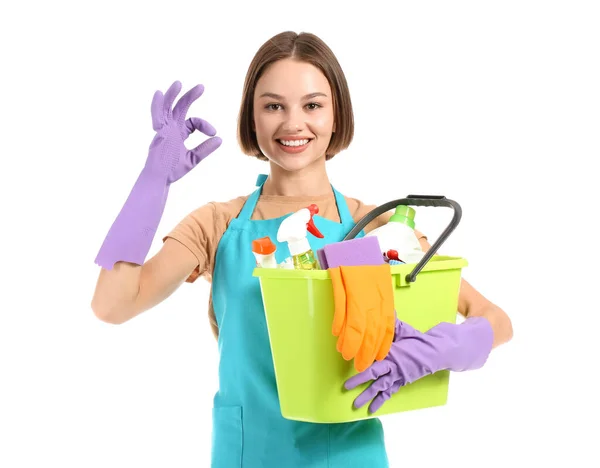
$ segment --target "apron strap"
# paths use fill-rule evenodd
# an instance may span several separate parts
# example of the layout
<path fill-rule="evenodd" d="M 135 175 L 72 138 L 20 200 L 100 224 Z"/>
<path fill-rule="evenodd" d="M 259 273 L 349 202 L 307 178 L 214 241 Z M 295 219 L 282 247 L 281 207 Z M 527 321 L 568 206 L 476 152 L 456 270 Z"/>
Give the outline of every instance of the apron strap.
<path fill-rule="evenodd" d="M 262 191 L 262 187 L 267 179 L 269 177 L 265 174 L 260 174 L 257 179 L 256 183 L 257 189 L 249 196 L 237 218 L 243 221 L 250 221 L 253 213 L 257 204 L 259 198 Z"/>
<path fill-rule="evenodd" d="M 257 178 L 255 186 L 258 187 L 262 187 L 262 186 L 265 182 L 267 180 L 268 176 L 267 174 L 259 174 Z"/>
<path fill-rule="evenodd" d="M 348 227 L 354 227 L 355 223 L 351 214 L 348 207 L 345 197 L 340 193 L 332 186 L 340 218 L 341 224 Z"/>

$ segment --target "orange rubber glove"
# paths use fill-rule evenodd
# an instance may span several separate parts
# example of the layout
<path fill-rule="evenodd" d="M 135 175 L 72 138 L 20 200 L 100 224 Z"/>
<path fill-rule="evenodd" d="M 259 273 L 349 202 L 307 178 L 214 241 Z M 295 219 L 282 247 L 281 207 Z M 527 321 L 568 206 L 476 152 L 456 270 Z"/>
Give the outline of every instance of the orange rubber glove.
<path fill-rule="evenodd" d="M 395 315 L 393 293 L 390 274 L 390 268 L 388 264 L 373 266 L 343 266 L 329 269 L 334 295 L 335 311 L 332 329 L 333 335 L 338 337 L 337 349 L 347 361 L 354 358 L 354 364 L 357 371 L 361 372 L 367 368 L 376 360 L 381 360 L 387 356 L 393 340 L 395 327 Z"/>

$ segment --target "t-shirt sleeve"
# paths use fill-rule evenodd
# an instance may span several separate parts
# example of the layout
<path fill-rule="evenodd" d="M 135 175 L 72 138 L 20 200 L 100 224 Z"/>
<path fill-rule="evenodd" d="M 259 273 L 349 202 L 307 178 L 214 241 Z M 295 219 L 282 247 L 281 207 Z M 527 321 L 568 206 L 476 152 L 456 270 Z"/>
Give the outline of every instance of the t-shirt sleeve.
<path fill-rule="evenodd" d="M 198 265 L 194 271 L 186 281 L 193 282 L 199 277 L 211 272 L 214 255 L 211 255 L 212 250 L 216 250 L 216 245 L 222 234 L 221 230 L 224 230 L 217 224 L 217 207 L 215 203 L 209 203 L 193 211 L 186 216 L 163 238 L 163 243 L 168 238 L 172 238 L 188 248 L 198 261 Z"/>
<path fill-rule="evenodd" d="M 163 242 L 168 238 L 175 239 L 189 249 L 195 256 L 199 264 L 186 281 L 191 283 L 201 276 L 211 282 L 218 245 L 232 219 L 238 215 L 247 197 L 239 197 L 228 202 L 211 202 L 191 212 L 170 232 L 163 238 Z"/>

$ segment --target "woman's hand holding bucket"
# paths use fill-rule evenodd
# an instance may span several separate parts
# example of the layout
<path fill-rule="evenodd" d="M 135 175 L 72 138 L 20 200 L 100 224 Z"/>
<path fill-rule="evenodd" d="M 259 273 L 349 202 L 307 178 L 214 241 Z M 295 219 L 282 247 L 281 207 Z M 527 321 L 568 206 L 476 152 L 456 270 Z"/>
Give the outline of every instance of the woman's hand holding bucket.
<path fill-rule="evenodd" d="M 424 333 L 397 319 L 394 341 L 389 353 L 384 360 L 376 362 L 366 370 L 346 380 L 345 389 L 350 390 L 369 381 L 374 382 L 355 399 L 355 407 L 360 408 L 370 401 L 369 412 L 374 413 L 403 386 L 440 370 L 463 371 L 477 369 L 484 365 L 492 348 L 493 338 L 493 331 L 488 320 L 482 317 L 469 317 L 460 325 L 443 322 Z"/>

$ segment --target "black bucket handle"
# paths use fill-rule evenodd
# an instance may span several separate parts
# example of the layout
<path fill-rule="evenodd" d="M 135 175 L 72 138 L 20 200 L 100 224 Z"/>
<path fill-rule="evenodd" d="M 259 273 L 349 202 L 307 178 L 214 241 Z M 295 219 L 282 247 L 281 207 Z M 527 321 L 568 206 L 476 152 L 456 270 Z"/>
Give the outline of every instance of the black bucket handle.
<path fill-rule="evenodd" d="M 408 195 L 407 198 L 398 199 L 379 206 L 364 216 L 346 236 L 343 240 L 348 240 L 352 239 L 362 231 L 366 225 L 382 214 L 395 208 L 400 205 L 436 207 L 447 207 L 452 208 L 454 212 L 453 217 L 450 223 L 420 261 L 406 278 L 407 283 L 415 282 L 418 274 L 439 249 L 458 225 L 462 216 L 462 209 L 458 203 L 441 195 Z"/>

